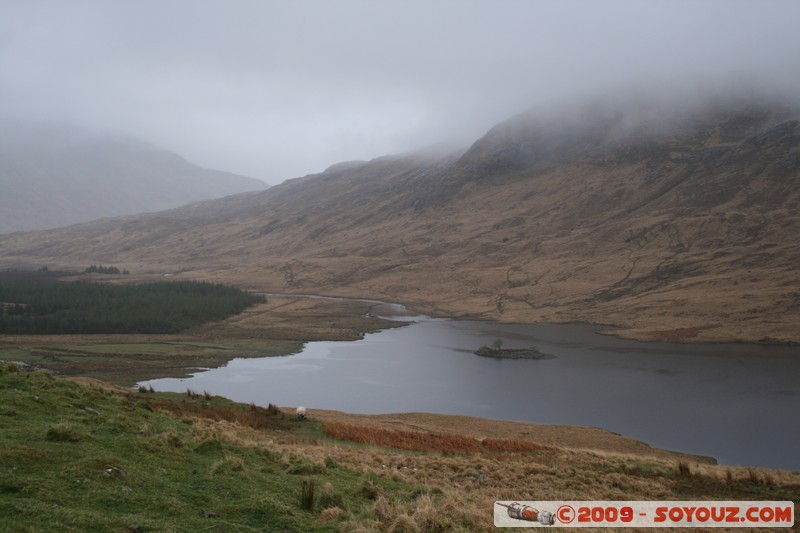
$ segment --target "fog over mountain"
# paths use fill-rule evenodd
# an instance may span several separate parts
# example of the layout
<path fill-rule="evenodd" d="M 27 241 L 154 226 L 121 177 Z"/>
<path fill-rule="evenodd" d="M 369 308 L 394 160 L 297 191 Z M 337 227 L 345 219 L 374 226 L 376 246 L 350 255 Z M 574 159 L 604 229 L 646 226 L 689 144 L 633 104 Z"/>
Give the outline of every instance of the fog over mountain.
<path fill-rule="evenodd" d="M 0 122 L 0 234 L 17 231 L 53 228 L 106 217 L 164 210 L 197 201 L 221 197 L 242 192 L 264 189 L 268 186 L 262 181 L 230 173 L 197 167 L 176 154 L 139 140 L 83 130 L 63 125 L 5 120 Z"/>
<path fill-rule="evenodd" d="M 178 153 L 200 166 L 223 169 L 273 183 L 319 171 L 338 162 L 412 150 L 444 141 L 466 146 L 497 123 L 525 109 L 637 88 L 688 97 L 750 85 L 773 92 L 796 93 L 800 74 L 799 3 L 791 0 L 710 0 L 510 1 L 464 0 L 367 2 L 362 0 L 289 2 L 186 0 L 121 2 L 44 0 L 0 3 L 0 115 L 61 121 L 137 137 Z"/>
<path fill-rule="evenodd" d="M 402 302 L 425 313 L 515 322 L 586 322 L 617 325 L 636 338 L 691 341 L 749 340 L 800 341 L 800 243 L 800 105 L 761 98 L 724 98 L 676 106 L 668 101 L 641 98 L 637 101 L 578 102 L 557 112 L 548 108 L 518 115 L 493 127 L 466 150 L 449 152 L 440 148 L 335 164 L 324 172 L 287 181 L 269 189 L 152 214 L 103 220 L 57 230 L 0 236 L 0 266 L 78 268 L 93 263 L 116 264 L 142 275 L 219 280 L 258 291 L 353 296 Z"/>
<path fill-rule="evenodd" d="M 295 2 L 154 0 L 126 3 L 81 0 L 0 4 L 0 115 L 8 120 L 62 122 L 84 129 L 143 139 L 205 167 L 226 169 L 280 185 L 269 189 L 142 216 L 109 219 L 58 230 L 0 236 L 1 265 L 80 267 L 97 262 L 118 264 L 147 276 L 168 273 L 196 279 L 215 279 L 258 290 L 360 296 L 405 302 L 432 314 L 527 322 L 552 321 L 613 322 L 639 338 L 679 340 L 800 340 L 798 178 L 800 66 L 800 3 L 792 1 L 581 1 Z M 142 148 L 129 144 L 84 152 L 62 183 L 32 193 L 49 199 L 64 195 L 98 163 Z M 178 156 L 146 149 L 149 160 L 177 166 Z M 144 176 L 144 169 L 118 164 L 112 174 Z M 25 188 L 2 184 L 4 198 Z M 35 168 L 16 172 L 34 182 Z"/>

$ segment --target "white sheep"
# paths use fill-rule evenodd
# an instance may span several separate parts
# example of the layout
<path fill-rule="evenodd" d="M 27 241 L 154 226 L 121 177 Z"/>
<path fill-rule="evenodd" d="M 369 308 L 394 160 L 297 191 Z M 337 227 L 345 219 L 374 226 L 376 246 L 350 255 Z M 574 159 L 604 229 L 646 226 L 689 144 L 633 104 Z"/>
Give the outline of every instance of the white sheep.
<path fill-rule="evenodd" d="M 298 406 L 296 410 L 296 414 L 297 418 L 301 420 L 305 419 L 307 411 L 305 407 L 301 406 Z"/>

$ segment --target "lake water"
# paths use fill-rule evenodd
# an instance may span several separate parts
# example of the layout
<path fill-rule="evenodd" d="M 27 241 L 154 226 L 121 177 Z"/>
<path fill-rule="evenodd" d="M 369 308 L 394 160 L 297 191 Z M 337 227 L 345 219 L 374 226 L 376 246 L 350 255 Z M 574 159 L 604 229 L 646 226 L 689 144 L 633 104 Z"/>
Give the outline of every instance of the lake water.
<path fill-rule="evenodd" d="M 163 379 L 146 382 L 159 391 L 205 391 L 248 403 L 314 407 L 357 413 L 433 412 L 538 423 L 599 427 L 639 439 L 655 447 L 714 457 L 722 464 L 761 466 L 800 471 L 800 347 L 735 344 L 693 345 L 636 342 L 597 334 L 593 325 L 514 325 L 423 318 L 404 327 L 366 335 L 363 340 L 351 342 L 310 342 L 300 354 L 259 359 L 234 359 L 225 367 L 198 373 L 188 379 Z M 500 338 L 504 347 L 536 347 L 553 357 L 537 360 L 507 360 L 478 357 L 471 352 Z"/>

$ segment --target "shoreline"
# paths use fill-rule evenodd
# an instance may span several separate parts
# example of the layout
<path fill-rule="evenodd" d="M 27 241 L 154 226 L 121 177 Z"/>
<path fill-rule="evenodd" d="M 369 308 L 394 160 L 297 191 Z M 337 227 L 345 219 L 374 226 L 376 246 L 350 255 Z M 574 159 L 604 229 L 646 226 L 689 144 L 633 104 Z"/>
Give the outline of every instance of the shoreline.
<path fill-rule="evenodd" d="M 399 304 L 389 304 L 380 300 L 310 295 L 272 294 L 272 302 L 257 313 L 244 313 L 245 317 L 238 317 L 230 322 L 244 323 L 255 315 L 272 317 L 276 314 L 289 310 L 286 324 L 296 338 L 298 331 L 311 332 L 306 329 L 312 322 L 305 322 L 298 317 L 305 315 L 317 317 L 322 316 L 326 327 L 301 343 L 300 350 L 307 342 L 329 340 L 334 340 L 327 335 L 333 332 L 340 336 L 342 330 L 331 329 L 327 323 L 333 318 L 341 318 L 342 313 L 351 312 L 350 317 L 371 320 L 369 316 L 377 306 L 388 305 L 405 308 L 407 315 L 411 314 L 420 319 L 441 320 L 436 318 L 419 315 Z M 152 345 L 165 345 L 177 350 L 181 346 L 193 346 L 188 348 L 193 354 L 198 350 L 202 351 L 210 347 L 210 344 L 231 346 L 244 339 L 252 339 L 262 330 L 263 322 L 258 322 L 258 328 L 237 328 L 235 337 L 228 336 L 232 333 L 226 329 L 219 329 L 219 325 L 200 331 L 194 331 L 183 339 L 148 339 Z M 135 368 L 136 364 L 135 356 L 142 354 L 143 339 L 128 338 L 127 341 L 137 345 L 135 353 L 126 353 L 122 349 L 111 355 L 118 361 Z M 92 336 L 84 336 L 79 340 L 73 337 L 58 339 L 62 343 L 73 344 L 77 341 L 91 348 L 103 343 L 125 344 L 120 337 L 99 339 Z M 197 364 L 189 366 L 171 366 L 166 374 L 160 369 L 152 368 L 153 376 L 146 379 L 137 379 L 136 383 L 168 376 L 170 372 L 181 372 L 184 376 L 198 372 Z M 406 325 L 409 321 L 386 318 L 390 320 L 370 322 L 373 327 L 359 331 L 381 331 Z M 244 357 L 261 357 L 269 354 L 252 352 L 246 356 L 238 349 L 224 351 L 219 363 L 222 367 L 233 359 Z M 678 343 L 662 341 L 635 341 L 646 343 L 650 342 L 679 345 L 684 347 L 688 344 L 699 346 L 720 345 L 718 344 L 757 345 L 753 343 Z M 54 361 L 70 358 L 74 355 L 64 349 L 45 350 Z M 110 382 L 115 381 L 102 373 L 84 368 L 84 372 L 77 371 L 77 375 L 99 377 Z M 584 326 L 597 334 L 606 335 L 596 324 L 576 323 L 566 323 Z M 41 336 L 35 339 L 27 339 L 39 348 L 49 340 Z M 363 338 L 363 334 L 356 335 L 356 330 L 351 330 L 346 339 L 341 338 L 337 340 L 355 340 Z M 483 320 L 484 324 L 515 324 L 528 327 L 532 324 L 489 321 Z M 273 353 L 268 355 L 284 355 L 288 356 L 299 353 L 295 348 L 286 353 Z M 500 352 L 513 353 L 517 348 L 508 348 Z M 499 359 L 522 359 L 522 357 L 495 357 Z M 39 364 L 48 369 L 50 360 Z M 628 339 L 614 335 L 607 335 L 613 338 Z M 134 360 L 129 360 L 128 356 L 134 356 Z M 721 358 L 729 354 L 719 354 Z M 457 317 L 449 320 L 459 320 Z M 733 358 L 738 355 L 730 354 Z M 363 326 L 367 322 L 360 322 Z M 125 375 L 130 376 L 127 370 Z M 535 359 L 541 357 L 529 357 Z M 11 339 L 0 339 L 6 341 Z"/>

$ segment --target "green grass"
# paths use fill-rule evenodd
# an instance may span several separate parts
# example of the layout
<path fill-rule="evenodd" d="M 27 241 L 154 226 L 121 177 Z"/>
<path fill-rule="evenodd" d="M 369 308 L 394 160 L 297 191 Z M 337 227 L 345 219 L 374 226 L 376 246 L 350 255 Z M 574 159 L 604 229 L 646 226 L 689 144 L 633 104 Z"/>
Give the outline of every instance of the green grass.
<path fill-rule="evenodd" d="M 205 412 L 260 417 L 267 423 L 266 435 L 277 430 L 308 443 L 319 437 L 319 428 L 313 423 L 301 423 L 283 414 L 236 404 L 218 397 L 207 399 L 165 394 L 119 394 L 58 380 L 45 373 L 18 371 L 15 365 L 0 365 L 0 531 L 336 531 L 344 520 L 374 520 L 374 498 L 375 492 L 413 498 L 415 488 L 394 480 L 361 474 L 338 465 L 335 461 L 313 464 L 269 445 L 243 446 L 200 435 L 198 417 L 170 413 L 192 406 Z M 304 481 L 318 488 L 310 510 L 303 510 L 301 499 Z M 323 507 L 335 505 L 343 509 L 340 517 L 326 523 L 318 519 Z M 172 403 L 171 411 L 157 408 Z"/>

